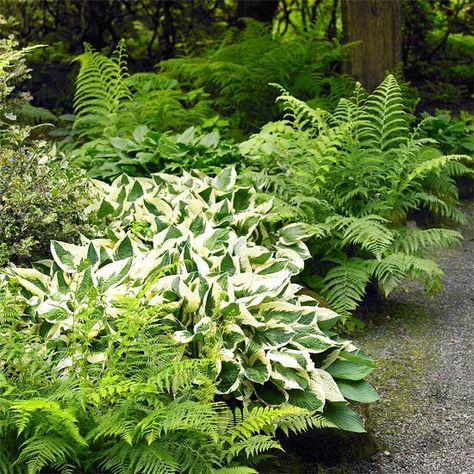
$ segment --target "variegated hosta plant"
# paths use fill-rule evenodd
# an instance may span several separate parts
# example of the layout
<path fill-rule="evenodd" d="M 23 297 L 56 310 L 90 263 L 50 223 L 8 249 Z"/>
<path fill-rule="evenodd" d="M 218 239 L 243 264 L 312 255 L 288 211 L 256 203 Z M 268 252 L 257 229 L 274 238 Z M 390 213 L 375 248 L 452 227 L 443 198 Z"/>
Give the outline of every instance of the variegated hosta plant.
<path fill-rule="evenodd" d="M 123 311 L 126 299 L 131 296 L 150 308 L 156 307 L 156 327 L 181 345 L 184 356 L 209 357 L 215 361 L 218 394 L 225 398 L 233 397 L 247 404 L 256 402 L 271 405 L 290 404 L 320 412 L 340 428 L 355 430 L 364 429 L 347 406 L 346 398 L 364 402 L 373 401 L 378 397 L 372 387 L 362 379 L 373 370 L 373 363 L 350 342 L 338 338 L 331 330 L 339 316 L 333 311 L 320 307 L 315 299 L 300 292 L 301 287 L 292 282 L 292 276 L 298 273 L 309 256 L 304 240 L 312 235 L 311 227 L 295 223 L 274 231 L 264 221 L 271 209 L 272 202 L 257 204 L 255 189 L 235 186 L 235 170 L 227 168 L 214 178 L 185 174 L 181 177 L 159 174 L 149 178 L 120 177 L 110 185 L 96 181 L 97 203 L 90 211 L 110 221 L 107 237 L 86 241 L 80 246 L 52 241 L 51 248 L 54 261 L 40 261 L 31 269 L 12 268 L 8 270 L 9 279 L 14 276 L 24 288 L 24 297 L 33 310 L 32 321 L 51 343 L 70 344 L 69 336 L 78 314 L 84 314 L 84 304 L 101 313 L 101 321 L 90 328 L 88 349 L 57 361 L 58 370 L 71 371 L 80 360 L 93 364 L 107 364 L 107 348 L 101 347 L 101 336 L 114 332 L 114 318 Z"/>

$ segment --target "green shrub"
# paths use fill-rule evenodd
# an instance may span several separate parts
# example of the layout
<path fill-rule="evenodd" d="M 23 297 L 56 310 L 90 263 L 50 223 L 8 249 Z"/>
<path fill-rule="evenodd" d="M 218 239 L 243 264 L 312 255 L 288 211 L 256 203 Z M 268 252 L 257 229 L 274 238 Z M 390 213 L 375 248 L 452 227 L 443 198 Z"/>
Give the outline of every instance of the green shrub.
<path fill-rule="evenodd" d="M 85 232 L 90 228 L 83 210 L 89 204 L 88 186 L 81 171 L 70 166 L 64 158 L 56 155 L 47 144 L 35 143 L 30 145 L 4 146 L 0 154 L 0 266 L 8 261 L 24 263 L 49 256 L 49 241 L 54 238 L 70 241 L 77 240 L 81 232 Z"/>
<path fill-rule="evenodd" d="M 439 148 L 445 153 L 460 153 L 473 156 L 474 152 L 474 139 L 473 135 L 474 129 L 474 120 L 472 115 L 467 112 L 461 112 L 459 118 L 454 118 L 450 112 L 446 110 L 437 110 L 434 115 L 425 112 L 421 114 L 422 119 L 427 120 L 422 130 L 422 135 L 428 137 L 435 139 Z"/>
<path fill-rule="evenodd" d="M 333 113 L 310 107 L 283 90 L 279 99 L 286 113 L 286 120 L 268 124 L 241 147 L 249 168 L 247 175 L 260 188 L 279 198 L 279 221 L 304 220 L 317 226 L 318 232 L 310 247 L 316 266 L 305 275 L 305 282 L 321 294 L 334 309 L 344 315 L 349 315 L 363 299 L 368 283 L 376 283 L 387 296 L 406 276 L 424 279 L 430 294 L 439 289 L 442 272 L 436 263 L 425 255 L 426 251 L 455 244 L 462 238 L 456 231 L 442 229 L 422 229 L 407 224 L 413 212 L 424 208 L 441 218 L 462 222 L 464 217 L 457 207 L 457 189 L 453 177 L 470 172 L 463 163 L 470 158 L 463 155 L 444 155 L 435 148 L 436 140 L 419 137 L 424 122 L 412 131 L 408 114 L 404 110 L 400 87 L 393 76 L 388 76 L 374 93 L 368 97 L 358 86 L 350 100 L 342 99 Z"/>

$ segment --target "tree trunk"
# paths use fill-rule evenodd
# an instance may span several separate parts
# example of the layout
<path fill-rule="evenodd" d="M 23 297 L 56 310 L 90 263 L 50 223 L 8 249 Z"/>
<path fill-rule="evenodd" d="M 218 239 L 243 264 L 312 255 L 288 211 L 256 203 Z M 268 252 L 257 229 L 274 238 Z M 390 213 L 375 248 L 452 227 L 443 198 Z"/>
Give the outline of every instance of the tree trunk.
<path fill-rule="evenodd" d="M 401 60 L 401 0 L 342 0 L 342 17 L 345 42 L 361 41 L 362 43 L 354 45 L 348 62 L 343 64 L 343 70 L 357 78 L 367 90 L 372 91 L 382 82 L 387 71 L 393 70 Z"/>
<path fill-rule="evenodd" d="M 237 11 L 236 18 L 239 19 L 245 17 L 249 17 L 257 20 L 264 23 L 270 23 L 272 22 L 278 7 L 279 0 L 238 0 L 237 7 Z"/>

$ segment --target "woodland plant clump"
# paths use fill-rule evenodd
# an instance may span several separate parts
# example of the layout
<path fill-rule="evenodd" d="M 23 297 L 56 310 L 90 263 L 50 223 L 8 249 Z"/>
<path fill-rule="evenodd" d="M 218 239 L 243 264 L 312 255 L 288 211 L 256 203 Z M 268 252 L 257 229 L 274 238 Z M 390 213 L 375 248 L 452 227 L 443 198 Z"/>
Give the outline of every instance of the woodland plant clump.
<path fill-rule="evenodd" d="M 331 330 L 339 316 L 303 293 L 290 279 L 302 269 L 309 252 L 303 241 L 313 234 L 309 226 L 294 223 L 276 231 L 265 222 L 272 203 L 258 204 L 253 188 L 235 186 L 236 174 L 228 168 L 214 178 L 185 174 L 181 177 L 159 174 L 146 178 L 120 177 L 110 185 L 96 181 L 96 203 L 88 210 L 108 221 L 107 235 L 75 245 L 54 241 L 50 244 L 53 260 L 41 260 L 30 269 L 12 266 L 3 272 L 2 350 L 12 354 L 4 363 L 4 390 L 0 397 L 10 449 L 6 455 L 9 460 L 22 439 L 18 465 L 26 465 L 33 474 L 48 466 L 87 466 L 89 462 L 111 470 L 126 468 L 128 472 L 206 472 L 242 461 L 241 456 L 251 456 L 279 446 L 272 437 L 277 427 L 288 433 L 325 425 L 362 432 L 362 425 L 346 400 L 369 402 L 378 399 L 375 390 L 362 379 L 373 370 L 373 362 L 350 342 L 341 339 Z M 167 471 L 153 471 L 160 463 L 169 466 Z M 30 369 L 23 373 L 17 369 L 26 363 Z M 236 408 L 233 416 L 226 401 Z"/>
<path fill-rule="evenodd" d="M 260 189 L 278 198 L 276 219 L 285 222 L 303 220 L 316 226 L 315 236 L 309 246 L 315 262 L 323 262 L 306 271 L 304 281 L 324 298 L 332 308 L 346 316 L 353 312 L 364 297 L 368 285 L 376 284 L 386 296 L 407 276 L 425 280 L 429 293 L 435 293 L 440 287 L 442 272 L 435 261 L 426 256 L 427 251 L 452 245 L 461 240 L 461 234 L 449 229 L 423 229 L 407 224 L 414 212 L 424 208 L 442 220 L 463 222 L 464 216 L 458 208 L 458 193 L 454 177 L 472 172 L 467 165 L 471 157 L 464 155 L 444 155 L 436 149 L 436 140 L 420 136 L 425 122 L 412 129 L 405 111 L 400 87 L 393 76 L 388 76 L 378 89 L 369 96 L 357 86 L 351 99 L 342 99 L 333 112 L 312 108 L 282 89 L 280 99 L 286 114 L 285 120 L 268 124 L 241 146 L 242 153 L 246 156 L 247 178 Z"/>

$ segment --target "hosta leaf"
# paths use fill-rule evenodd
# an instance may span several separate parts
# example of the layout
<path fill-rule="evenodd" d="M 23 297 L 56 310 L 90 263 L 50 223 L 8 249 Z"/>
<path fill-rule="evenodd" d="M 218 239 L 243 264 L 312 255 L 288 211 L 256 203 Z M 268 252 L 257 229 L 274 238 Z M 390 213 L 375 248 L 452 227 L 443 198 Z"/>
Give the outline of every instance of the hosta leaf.
<path fill-rule="evenodd" d="M 263 321 L 269 323 L 273 321 L 280 323 L 289 324 L 296 323 L 301 317 L 304 313 L 300 308 L 296 306 L 289 303 L 283 302 L 273 302 L 260 305 L 260 315 Z"/>
<path fill-rule="evenodd" d="M 344 397 L 348 399 L 364 403 L 370 403 L 378 400 L 379 396 L 373 386 L 367 382 L 362 380 L 355 381 L 343 380 L 339 380 L 337 384 L 340 390 Z"/>
<path fill-rule="evenodd" d="M 134 254 L 132 243 L 132 242 L 127 234 L 116 246 L 114 252 L 114 257 L 118 260 L 128 258 L 133 256 Z"/>
<path fill-rule="evenodd" d="M 333 377 L 341 379 L 352 380 L 361 380 L 372 372 L 372 367 L 354 362 L 342 360 L 337 360 L 326 369 Z"/>
<path fill-rule="evenodd" d="M 70 273 L 75 271 L 76 265 L 83 255 L 85 253 L 83 248 L 75 245 L 57 241 L 51 241 L 51 252 L 55 261 L 60 268 L 64 271 Z"/>
<path fill-rule="evenodd" d="M 287 392 L 281 389 L 273 383 L 269 381 L 262 385 L 256 385 L 255 390 L 257 397 L 263 402 L 271 406 L 276 406 L 281 405 L 287 402 L 289 397 Z"/>
<path fill-rule="evenodd" d="M 318 411 L 322 409 L 324 405 L 324 398 L 322 401 L 314 392 L 307 390 L 288 390 L 289 398 L 289 403 L 295 406 L 306 409 L 310 411 Z"/>
<path fill-rule="evenodd" d="M 260 344 L 264 348 L 277 348 L 285 346 L 289 343 L 294 336 L 295 332 L 288 328 L 272 328 L 258 329 L 256 333 L 255 338 L 256 342 Z"/>
<path fill-rule="evenodd" d="M 95 274 L 95 276 L 100 285 L 102 292 L 121 283 L 127 276 L 132 264 L 132 258 L 126 258 L 128 259 L 119 260 L 106 265 L 99 269 Z"/>
<path fill-rule="evenodd" d="M 341 393 L 336 383 L 330 374 L 324 370 L 320 369 L 314 369 L 311 374 L 311 379 L 312 381 L 311 388 L 313 392 L 319 395 L 323 395 L 324 399 L 326 400 L 335 402 L 344 401 L 344 398 Z"/>
<path fill-rule="evenodd" d="M 212 233 L 204 242 L 204 246 L 210 250 L 215 251 L 220 249 L 224 247 L 228 239 L 229 235 L 229 229 L 215 229 Z"/>
<path fill-rule="evenodd" d="M 222 170 L 214 179 L 215 186 L 222 191 L 229 191 L 235 186 L 237 175 L 235 169 L 231 167 L 229 167 Z"/>
<path fill-rule="evenodd" d="M 334 341 L 327 337 L 322 335 L 314 334 L 297 334 L 292 341 L 294 345 L 298 345 L 299 348 L 303 348 L 307 350 L 312 353 L 320 353 L 335 345 Z"/>
<path fill-rule="evenodd" d="M 101 202 L 99 207 L 97 211 L 97 217 L 100 219 L 106 218 L 105 217 L 114 213 L 115 209 L 112 204 L 105 199 L 104 198 Z"/>
<path fill-rule="evenodd" d="M 245 371 L 245 377 L 249 380 L 255 383 L 262 384 L 269 380 L 270 376 L 270 371 L 268 365 L 261 360 L 257 359 L 252 366 L 248 366 L 244 367 Z"/>
<path fill-rule="evenodd" d="M 311 226 L 303 223 L 296 223 L 294 224 L 290 224 L 282 228 L 279 232 L 280 242 L 285 246 L 290 246 L 310 237 L 315 233 Z"/>
<path fill-rule="evenodd" d="M 267 352 L 267 357 L 271 360 L 279 363 L 283 366 L 289 368 L 306 370 L 311 371 L 315 368 L 308 354 L 300 351 L 291 351 L 287 350 L 285 351 L 271 350 Z"/>
<path fill-rule="evenodd" d="M 285 367 L 278 363 L 274 363 L 272 367 L 271 378 L 274 381 L 283 381 L 285 390 L 294 389 L 299 389 L 304 390 L 308 389 L 309 385 L 309 378 L 305 371 L 298 371 L 294 369 Z"/>
<path fill-rule="evenodd" d="M 324 416 L 339 428 L 348 431 L 359 433 L 364 433 L 365 431 L 363 424 L 357 414 L 344 403 L 340 402 L 341 403 L 327 403 L 324 410 Z"/>
<path fill-rule="evenodd" d="M 33 294 L 37 296 L 41 297 L 47 294 L 49 283 L 49 278 L 42 273 L 35 269 L 13 268 L 12 271 L 16 276 L 19 283 L 26 289 Z"/>
<path fill-rule="evenodd" d="M 240 381 L 239 377 L 241 372 L 241 366 L 237 362 L 229 360 L 224 360 L 221 365 L 221 369 L 218 378 L 217 385 L 217 389 L 218 393 L 223 394 L 231 393 L 232 391 L 236 390 L 239 385 Z"/>

